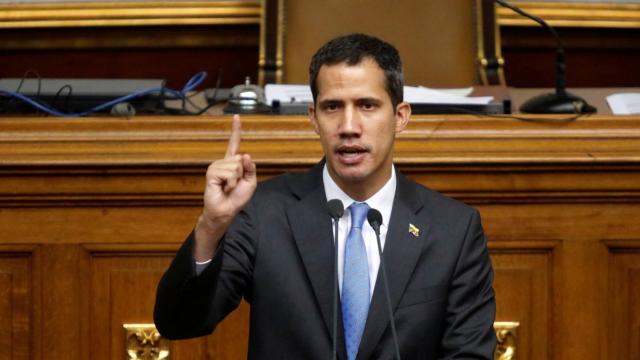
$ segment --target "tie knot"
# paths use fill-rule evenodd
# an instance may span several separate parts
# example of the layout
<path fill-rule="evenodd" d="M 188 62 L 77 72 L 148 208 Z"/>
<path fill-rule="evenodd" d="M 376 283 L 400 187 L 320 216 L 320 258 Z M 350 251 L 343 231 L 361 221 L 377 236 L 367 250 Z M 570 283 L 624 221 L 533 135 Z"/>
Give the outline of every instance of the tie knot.
<path fill-rule="evenodd" d="M 357 228 L 361 229 L 363 225 L 365 219 L 370 208 L 366 203 L 354 203 L 349 206 L 351 214 L 351 228 Z"/>

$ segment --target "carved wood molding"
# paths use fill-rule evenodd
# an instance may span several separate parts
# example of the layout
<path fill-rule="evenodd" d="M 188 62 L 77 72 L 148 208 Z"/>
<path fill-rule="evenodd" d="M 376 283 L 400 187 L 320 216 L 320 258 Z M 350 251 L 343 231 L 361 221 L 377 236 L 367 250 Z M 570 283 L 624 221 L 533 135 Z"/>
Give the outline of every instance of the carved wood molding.
<path fill-rule="evenodd" d="M 259 0 L 238 0 L 234 1 L 149 1 L 85 2 L 66 2 L 26 4 L 0 4 L 0 28 L 49 28 L 72 27 L 133 26 L 166 25 L 190 25 L 259 24 L 261 8 Z"/>
<path fill-rule="evenodd" d="M 95 244 L 83 244 L 82 248 L 86 250 L 92 257 L 107 256 L 121 256 L 124 254 L 134 254 L 137 256 L 155 256 L 160 255 L 173 256 L 179 248 L 180 244 L 170 243 L 172 244 L 150 243 L 141 244 L 131 243 L 99 243 Z"/>
<path fill-rule="evenodd" d="M 553 240 L 549 239 L 537 239 L 519 240 L 515 243 L 511 237 L 504 239 L 494 237 L 489 245 L 489 250 L 493 253 L 511 254 L 516 253 L 524 253 L 531 254 L 540 253 L 544 254 L 552 252 L 556 247 L 562 243 L 562 239 L 557 239 Z"/>
<path fill-rule="evenodd" d="M 640 253 L 640 239 L 611 239 L 603 240 L 603 243 L 611 253 Z"/>
<path fill-rule="evenodd" d="M 584 165 L 640 165 L 640 117 L 604 116 L 583 117 L 572 123 L 553 122 L 559 117 L 547 116 L 534 117 L 545 123 L 524 122 L 505 117 L 456 116 L 415 116 L 405 131 L 399 134 L 396 145 L 395 161 L 407 166 L 421 164 L 454 166 L 460 164 L 483 166 L 490 165 L 509 166 L 526 164 L 527 166 Z M 198 117 L 142 117 L 130 120 L 114 118 L 55 119 L 49 118 L 0 118 L 0 167 L 28 165 L 89 167 L 94 166 L 176 166 L 203 165 L 224 152 L 231 122 L 228 117 Z M 253 154 L 258 164 L 305 165 L 315 163 L 322 154 L 317 135 L 313 131 L 306 116 L 243 116 L 243 151 L 259 150 Z"/>
<path fill-rule="evenodd" d="M 12 254 L 12 256 L 32 256 L 38 249 L 37 245 L 21 244 L 10 244 L 2 243 L 0 246 L 0 254 Z"/>
<path fill-rule="evenodd" d="M 640 28 L 640 4 L 628 4 L 608 2 L 597 3 L 555 2 L 513 1 L 514 4 L 527 12 L 542 18 L 554 27 L 583 27 L 606 28 Z M 509 9 L 497 6 L 498 24 L 502 26 L 539 26 L 538 24 L 517 14 Z"/>
<path fill-rule="evenodd" d="M 520 122 L 510 118 L 457 116 L 415 116 L 396 142 L 395 162 L 404 173 L 433 188 L 469 202 L 544 202 L 571 201 L 640 202 L 640 117 L 584 117 L 570 124 Z M 0 202 L 3 206 L 148 205 L 200 205 L 205 167 L 213 160 L 222 156 L 226 148 L 230 122 L 228 117 L 142 117 L 129 120 L 97 117 L 78 119 L 25 118 L 0 118 L 0 190 Z M 250 153 L 256 161 L 261 179 L 287 171 L 304 170 L 321 159 L 323 153 L 317 137 L 304 116 L 244 116 L 243 121 L 243 139 L 241 151 Z"/>

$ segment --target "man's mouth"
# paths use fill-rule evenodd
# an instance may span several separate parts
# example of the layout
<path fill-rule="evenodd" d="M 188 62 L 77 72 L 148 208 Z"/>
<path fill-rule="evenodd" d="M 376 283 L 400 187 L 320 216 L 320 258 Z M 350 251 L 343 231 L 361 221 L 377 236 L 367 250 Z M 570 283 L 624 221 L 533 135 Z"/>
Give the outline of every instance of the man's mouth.
<path fill-rule="evenodd" d="M 345 145 L 337 148 L 336 152 L 341 159 L 345 162 L 350 163 L 357 162 L 368 152 L 366 148 L 358 145 Z"/>

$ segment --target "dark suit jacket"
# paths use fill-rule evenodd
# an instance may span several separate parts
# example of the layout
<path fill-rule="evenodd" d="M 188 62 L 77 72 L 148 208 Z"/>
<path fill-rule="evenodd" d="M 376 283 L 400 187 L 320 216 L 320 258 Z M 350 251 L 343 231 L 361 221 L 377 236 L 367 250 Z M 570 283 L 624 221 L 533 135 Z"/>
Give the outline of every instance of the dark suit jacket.
<path fill-rule="evenodd" d="M 326 209 L 321 163 L 305 173 L 286 174 L 261 183 L 253 197 L 229 228 L 212 262 L 202 274 L 196 277 L 192 256 L 193 234 L 189 236 L 159 284 L 155 310 L 155 322 L 161 334 L 170 339 L 182 339 L 210 334 L 218 323 L 245 298 L 250 304 L 249 359 L 330 359 L 332 348 L 333 285 L 334 251 L 331 220 Z M 397 171 L 397 188 L 383 254 L 386 265 L 401 355 L 403 359 L 492 359 L 496 340 L 492 326 L 495 314 L 495 303 L 492 285 L 493 274 L 485 240 L 477 211 L 457 201 L 450 199 L 410 181 Z M 379 273 L 358 355 L 358 359 L 394 359 L 394 349 L 382 280 Z M 338 344 L 339 358 L 346 359 L 343 332 L 339 319 Z M 419 228 L 419 237 L 409 233 L 409 223 Z"/>

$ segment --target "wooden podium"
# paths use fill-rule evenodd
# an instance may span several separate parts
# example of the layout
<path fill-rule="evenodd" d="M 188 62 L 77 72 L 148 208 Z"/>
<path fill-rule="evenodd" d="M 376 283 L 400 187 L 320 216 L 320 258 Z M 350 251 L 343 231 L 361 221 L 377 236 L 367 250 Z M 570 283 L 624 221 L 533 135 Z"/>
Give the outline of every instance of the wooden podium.
<path fill-rule="evenodd" d="M 151 323 L 156 283 L 200 212 L 206 165 L 224 154 L 230 125 L 229 117 L 141 117 L 133 119 L 93 118 L 76 119 L 4 117 L 0 123 L 0 359 L 127 359 L 127 352 L 145 351 L 174 359 L 214 358 L 235 359 L 246 358 L 248 306 L 241 306 L 208 338 L 166 343 L 141 326 Z M 558 122 L 558 117 L 536 116 L 537 122 L 498 118 L 455 115 L 447 116 L 416 116 L 397 140 L 395 159 L 400 170 L 416 181 L 476 206 L 481 211 L 494 266 L 499 321 L 519 322 L 517 329 L 504 331 L 504 343 L 514 347 L 518 359 L 635 359 L 640 357 L 640 171 L 640 117 L 590 116 L 567 123 Z M 322 157 L 319 142 L 305 117 L 244 116 L 241 151 L 253 154 L 261 178 L 306 169 Z"/>

